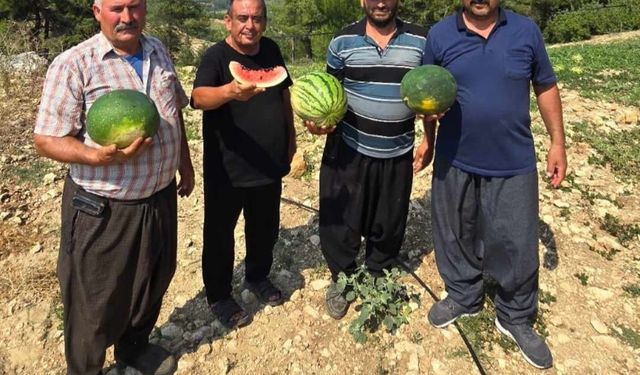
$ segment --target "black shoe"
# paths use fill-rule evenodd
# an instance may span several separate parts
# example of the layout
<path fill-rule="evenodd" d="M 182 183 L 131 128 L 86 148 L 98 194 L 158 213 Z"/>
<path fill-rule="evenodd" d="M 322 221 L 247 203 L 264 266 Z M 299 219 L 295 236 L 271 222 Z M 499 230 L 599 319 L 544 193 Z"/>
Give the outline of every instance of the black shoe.
<path fill-rule="evenodd" d="M 457 318 L 465 316 L 475 316 L 481 311 L 481 307 L 474 311 L 466 308 L 459 304 L 449 297 L 447 296 L 446 298 L 435 303 L 428 312 L 428 319 L 431 325 L 437 328 L 443 328 L 454 322 Z"/>
<path fill-rule="evenodd" d="M 129 357 L 125 354 L 121 355 L 117 358 L 118 368 L 121 369 L 124 367 L 130 367 L 145 375 L 172 375 L 177 369 L 177 362 L 174 356 L 165 349 L 157 345 L 148 343 L 141 352 L 134 357 Z"/>
<path fill-rule="evenodd" d="M 271 306 L 276 306 L 281 305 L 284 301 L 284 299 L 281 291 L 276 287 L 273 284 L 268 278 L 262 280 L 257 282 L 250 282 L 245 280 L 244 287 L 254 294 L 259 301 L 263 303 L 267 304 Z"/>
<path fill-rule="evenodd" d="M 228 298 L 218 301 L 209 306 L 221 324 L 226 328 L 230 330 L 248 325 L 251 321 L 251 317 L 247 313 L 232 297 L 228 297 Z"/>
<path fill-rule="evenodd" d="M 327 290 L 325 298 L 325 302 L 326 308 L 328 313 L 333 319 L 338 320 L 342 319 L 346 314 L 349 308 L 350 303 L 345 297 L 345 291 L 340 291 L 335 282 L 332 282 L 329 286 Z"/>
<path fill-rule="evenodd" d="M 546 369 L 552 367 L 553 361 L 552 355 L 548 346 L 545 342 L 543 338 L 534 331 L 532 326 L 528 324 L 523 324 L 513 325 L 502 322 L 496 317 L 495 322 L 497 329 L 515 342 L 518 346 L 525 360 L 533 366 L 540 369 Z"/>

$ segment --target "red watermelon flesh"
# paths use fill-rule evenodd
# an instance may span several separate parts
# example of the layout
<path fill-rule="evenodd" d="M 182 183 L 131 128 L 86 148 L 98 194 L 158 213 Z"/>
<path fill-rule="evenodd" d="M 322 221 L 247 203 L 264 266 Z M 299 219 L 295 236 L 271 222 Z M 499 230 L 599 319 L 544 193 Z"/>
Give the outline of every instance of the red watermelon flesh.
<path fill-rule="evenodd" d="M 235 61 L 231 61 L 229 64 L 230 71 L 235 80 L 242 84 L 247 85 L 253 84 L 257 87 L 267 88 L 275 86 L 281 83 L 287 78 L 288 74 L 286 70 L 283 66 L 277 66 L 266 69 L 250 69 Z"/>

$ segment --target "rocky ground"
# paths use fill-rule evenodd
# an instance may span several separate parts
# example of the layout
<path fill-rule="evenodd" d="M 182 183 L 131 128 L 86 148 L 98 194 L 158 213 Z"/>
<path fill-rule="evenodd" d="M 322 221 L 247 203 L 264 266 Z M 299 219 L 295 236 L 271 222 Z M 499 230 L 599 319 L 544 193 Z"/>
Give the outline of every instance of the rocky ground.
<path fill-rule="evenodd" d="M 393 335 L 382 331 L 372 335 L 365 344 L 355 344 L 347 328 L 357 313 L 352 309 L 344 320 L 336 322 L 325 313 L 323 303 L 329 275 L 320 254 L 316 212 L 305 207 L 317 208 L 318 163 L 323 141 L 299 129 L 299 151 L 292 174 L 286 178 L 283 195 L 297 204 L 283 202 L 281 234 L 275 250 L 276 260 L 272 274 L 273 281 L 285 291 L 288 301 L 282 306 L 273 308 L 258 304 L 252 294 L 239 288 L 243 272 L 244 239 L 241 219 L 236 232 L 237 262 L 235 272 L 236 296 L 254 317 L 251 325 L 232 332 L 225 331 L 208 311 L 203 294 L 200 267 L 202 219 L 202 181 L 199 177 L 193 196 L 180 200 L 178 268 L 152 338 L 179 356 L 179 374 L 466 374 L 478 372 L 456 328 L 434 330 L 424 318 L 433 301 L 411 276 L 403 280 L 421 295 L 421 303 L 410 316 L 410 322 Z M 637 195 L 638 181 L 615 175 L 609 167 L 588 162 L 597 151 L 581 138 L 573 124 L 588 119 L 588 124 L 604 134 L 637 128 L 639 109 L 582 98 L 578 93 L 563 89 L 571 177 L 555 191 L 541 179 L 540 216 L 541 297 L 541 314 L 537 327 L 547 334 L 556 365 L 545 373 L 570 374 L 598 373 L 617 374 L 640 374 L 640 240 L 636 234 L 628 238 L 618 235 L 605 224 L 607 214 L 622 224 L 640 223 L 640 199 Z M 19 81 L 5 76 L 0 94 L 0 173 L 0 374 L 64 374 L 64 365 L 60 302 L 55 272 L 59 231 L 59 203 L 65 166 L 37 157 L 30 139 L 42 77 L 38 73 Z M 430 230 L 430 167 L 415 177 L 407 233 L 402 255 L 413 270 L 440 296 L 444 287 L 435 268 Z M 475 340 L 481 361 L 488 373 L 538 373 L 525 363 L 512 346 L 501 343 L 488 317 L 465 321 L 465 332 Z M 191 152 L 200 176 L 202 145 L 198 132 L 199 113 L 188 111 Z M 532 111 L 540 171 L 545 170 L 544 158 L 547 141 L 540 118 Z M 184 85 L 189 88 L 192 70 L 183 69 Z M 105 366 L 112 366 L 112 352 Z"/>

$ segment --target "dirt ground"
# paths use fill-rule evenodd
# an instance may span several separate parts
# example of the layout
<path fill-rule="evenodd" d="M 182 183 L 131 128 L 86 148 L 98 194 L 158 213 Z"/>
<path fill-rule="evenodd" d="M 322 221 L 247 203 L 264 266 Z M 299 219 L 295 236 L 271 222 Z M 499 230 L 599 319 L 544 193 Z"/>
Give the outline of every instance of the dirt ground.
<path fill-rule="evenodd" d="M 202 291 L 200 264 L 202 240 L 202 141 L 196 136 L 189 142 L 198 177 L 194 195 L 179 202 L 178 268 L 165 300 L 152 340 L 160 343 L 179 356 L 179 374 L 467 374 L 478 372 L 456 328 L 432 329 L 425 316 L 433 301 L 411 276 L 403 280 L 421 295 L 421 303 L 410 316 L 410 322 L 393 335 L 381 331 L 370 336 L 368 343 L 356 344 L 346 329 L 357 313 L 352 308 L 346 318 L 336 323 L 324 311 L 324 290 L 330 278 L 318 247 L 317 214 L 306 207 L 318 207 L 318 161 L 324 140 L 299 129 L 299 172 L 303 177 L 286 177 L 283 195 L 295 203 L 283 202 L 280 238 L 276 246 L 272 279 L 286 292 L 287 302 L 278 308 L 265 307 L 240 288 L 243 272 L 244 238 L 241 219 L 236 232 L 235 295 L 253 315 L 253 324 L 232 332 L 225 331 L 209 312 Z M 636 237 L 624 243 L 601 227 L 606 214 L 615 216 L 624 224 L 640 223 L 640 205 L 637 182 L 615 176 L 607 167 L 589 164 L 589 157 L 596 151 L 588 144 L 574 140 L 576 132 L 569 124 L 583 118 L 601 118 L 608 131 L 619 131 L 639 126 L 637 122 L 621 120 L 628 113 L 638 113 L 638 109 L 589 100 L 570 90 L 562 90 L 568 141 L 568 154 L 573 182 L 555 191 L 540 180 L 540 257 L 544 264 L 540 272 L 542 318 L 537 328 L 546 330 L 556 365 L 544 374 L 640 374 L 640 299 L 624 289 L 640 282 L 640 240 Z M 60 300 L 55 272 L 59 232 L 59 205 L 65 166 L 37 157 L 30 139 L 43 75 L 39 74 L 19 80 L 5 81 L 0 92 L 0 173 L 0 374 L 64 374 L 64 363 Z M 415 176 L 406 238 L 401 255 L 422 280 L 440 296 L 444 287 L 435 267 L 430 229 L 430 189 L 431 167 Z M 489 338 L 480 343 L 479 356 L 487 373 L 523 374 L 540 372 L 527 365 L 514 348 L 500 344 L 493 326 L 468 323 L 479 331 L 467 334 Z M 546 135 L 536 134 L 540 170 L 545 170 Z M 188 123 L 198 123 L 199 113 L 188 110 Z M 182 72 L 186 89 L 191 86 L 189 69 Z M 540 117 L 533 113 L 534 126 L 542 127 Z M 109 351 L 107 368 L 114 359 Z M 596 197 L 583 191 L 597 192 Z"/>

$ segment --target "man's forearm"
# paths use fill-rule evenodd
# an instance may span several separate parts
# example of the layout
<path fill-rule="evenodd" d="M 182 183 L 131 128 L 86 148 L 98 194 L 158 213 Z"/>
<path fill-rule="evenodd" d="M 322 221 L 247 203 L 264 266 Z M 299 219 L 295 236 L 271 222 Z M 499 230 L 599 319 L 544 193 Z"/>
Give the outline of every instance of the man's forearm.
<path fill-rule="evenodd" d="M 194 108 L 204 110 L 211 110 L 216 109 L 225 104 L 233 99 L 230 91 L 227 85 L 214 87 L 205 86 L 194 88 L 192 92 L 192 103 Z"/>
<path fill-rule="evenodd" d="M 70 136 L 58 137 L 35 134 L 33 139 L 36 151 L 41 155 L 60 162 L 92 165 L 96 164 L 95 149 L 87 146 L 74 137 Z"/>
<path fill-rule="evenodd" d="M 538 105 L 541 116 L 551 140 L 552 145 L 560 145 L 564 147 L 565 143 L 565 138 L 563 122 L 562 106 L 558 86 L 554 84 L 552 86 L 542 87 L 534 86 L 534 91 L 536 95 Z"/>
<path fill-rule="evenodd" d="M 428 121 L 423 119 L 424 139 L 429 145 L 432 148 L 435 142 L 436 126 L 437 122 L 435 121 Z"/>

